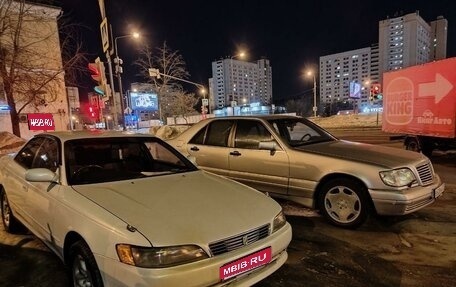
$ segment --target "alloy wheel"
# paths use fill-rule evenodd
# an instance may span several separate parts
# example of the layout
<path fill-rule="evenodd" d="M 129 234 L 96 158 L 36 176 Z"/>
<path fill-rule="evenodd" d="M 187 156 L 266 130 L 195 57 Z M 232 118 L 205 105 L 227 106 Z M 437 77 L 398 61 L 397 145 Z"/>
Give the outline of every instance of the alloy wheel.
<path fill-rule="evenodd" d="M 87 263 L 84 258 L 80 255 L 77 255 L 74 259 L 72 270 L 73 274 L 73 284 L 74 286 L 83 287 L 89 287 L 94 286 L 92 277 L 87 265 Z"/>
<path fill-rule="evenodd" d="M 329 216 L 334 220 L 340 223 L 350 223 L 357 219 L 361 212 L 361 201 L 358 195 L 354 191 L 349 188 L 345 186 L 335 186 L 327 192 L 324 198 L 324 206 Z"/>

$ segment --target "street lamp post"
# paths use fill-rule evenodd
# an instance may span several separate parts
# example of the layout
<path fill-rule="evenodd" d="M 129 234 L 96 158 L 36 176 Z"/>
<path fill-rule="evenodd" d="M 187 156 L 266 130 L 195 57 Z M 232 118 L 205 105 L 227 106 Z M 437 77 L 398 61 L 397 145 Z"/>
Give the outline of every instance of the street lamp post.
<path fill-rule="evenodd" d="M 313 107 L 314 117 L 316 117 L 317 110 L 316 97 L 316 77 L 314 73 L 313 78 L 313 88 L 314 96 L 313 94 L 314 98 L 314 103 Z"/>
<path fill-rule="evenodd" d="M 136 33 L 132 33 L 134 34 L 131 34 L 115 37 L 114 43 L 115 51 L 115 58 L 114 62 L 116 63 L 116 67 L 115 72 L 118 79 L 119 92 L 120 100 L 121 112 L 122 124 L 123 130 L 126 130 L 125 117 L 125 105 L 123 97 L 123 92 L 121 75 L 123 71 L 121 65 L 123 61 L 119 58 L 118 53 L 118 48 L 117 43 L 118 39 L 126 38 L 129 37 L 138 38 L 140 34 Z"/>
<path fill-rule="evenodd" d="M 115 98 L 115 93 L 113 76 L 112 69 L 111 57 L 109 54 L 109 50 L 108 52 L 107 50 L 106 55 L 108 66 L 110 81 L 110 85 L 112 101 L 113 106 L 114 110 L 113 116 L 114 118 L 114 122 L 116 125 L 118 121 L 117 108 L 117 104 Z"/>
<path fill-rule="evenodd" d="M 309 76 L 313 76 L 313 112 L 315 118 L 316 116 L 317 111 L 316 96 L 316 76 L 314 72 L 310 71 L 308 71 L 307 74 Z"/>

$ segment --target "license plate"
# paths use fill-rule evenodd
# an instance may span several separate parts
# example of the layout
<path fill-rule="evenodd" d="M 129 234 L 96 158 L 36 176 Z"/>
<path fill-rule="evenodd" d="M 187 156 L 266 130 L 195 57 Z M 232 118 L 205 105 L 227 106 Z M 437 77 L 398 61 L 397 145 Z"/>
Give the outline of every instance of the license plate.
<path fill-rule="evenodd" d="M 238 275 L 254 269 L 266 264 L 271 261 L 271 246 L 264 249 L 241 258 L 226 264 L 220 267 L 220 279 L 225 280 Z"/>
<path fill-rule="evenodd" d="M 434 192 L 434 198 L 439 198 L 437 197 L 441 196 L 445 189 L 445 184 L 442 184 L 442 185 L 435 189 Z"/>

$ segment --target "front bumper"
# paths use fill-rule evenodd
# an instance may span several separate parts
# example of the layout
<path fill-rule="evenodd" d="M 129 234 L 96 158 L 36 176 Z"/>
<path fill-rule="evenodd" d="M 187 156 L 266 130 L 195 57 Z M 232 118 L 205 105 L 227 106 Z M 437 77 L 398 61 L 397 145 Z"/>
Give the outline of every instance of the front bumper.
<path fill-rule="evenodd" d="M 140 268 L 124 264 L 112 259 L 97 255 L 95 256 L 104 281 L 105 286 L 134 286 L 138 287 L 155 286 L 184 286 L 188 287 L 195 286 L 250 286 L 270 275 L 283 265 L 287 259 L 288 255 L 286 249 L 291 240 L 292 233 L 290 224 L 288 222 L 285 226 L 273 234 L 264 239 L 234 251 L 192 263 L 173 267 L 156 269 Z M 227 263 L 243 257 L 247 255 L 270 246 L 272 249 L 272 259 L 268 264 L 242 274 L 224 281 L 220 280 L 219 273 L 220 267 Z"/>
<path fill-rule="evenodd" d="M 377 214 L 382 215 L 402 215 L 411 213 L 423 208 L 433 203 L 443 192 L 445 188 L 445 184 L 441 182 L 440 176 L 436 175 L 434 183 L 426 186 L 420 186 L 412 187 L 408 189 L 400 191 L 392 190 L 369 190 L 369 192 L 373 201 Z"/>

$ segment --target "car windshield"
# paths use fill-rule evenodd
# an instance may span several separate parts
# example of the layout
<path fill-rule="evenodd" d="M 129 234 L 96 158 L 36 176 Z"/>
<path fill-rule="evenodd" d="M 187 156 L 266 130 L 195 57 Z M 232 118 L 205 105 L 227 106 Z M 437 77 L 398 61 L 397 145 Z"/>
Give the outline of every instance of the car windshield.
<path fill-rule="evenodd" d="M 192 163 L 164 142 L 156 138 L 148 137 L 114 137 L 112 138 L 96 138 L 71 140 L 65 143 L 65 158 L 67 178 L 70 185 L 86 184 L 117 181 L 184 172 L 198 170 Z"/>
<path fill-rule="evenodd" d="M 317 125 L 306 119 L 302 118 L 288 118 L 284 119 L 273 119 L 268 121 L 274 128 L 284 141 L 288 143 L 290 146 L 295 147 L 323 142 L 331 141 L 336 140 L 336 138 L 323 129 Z"/>

